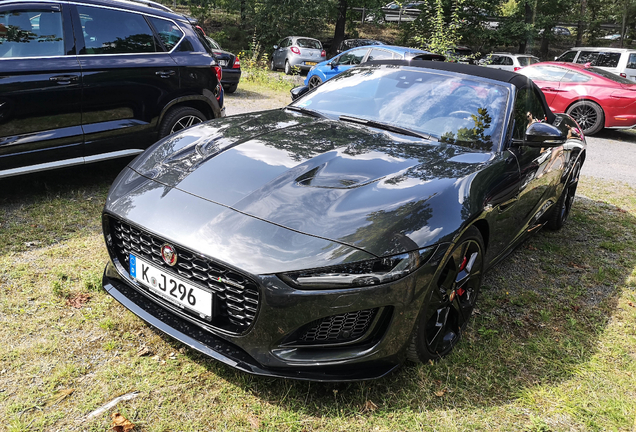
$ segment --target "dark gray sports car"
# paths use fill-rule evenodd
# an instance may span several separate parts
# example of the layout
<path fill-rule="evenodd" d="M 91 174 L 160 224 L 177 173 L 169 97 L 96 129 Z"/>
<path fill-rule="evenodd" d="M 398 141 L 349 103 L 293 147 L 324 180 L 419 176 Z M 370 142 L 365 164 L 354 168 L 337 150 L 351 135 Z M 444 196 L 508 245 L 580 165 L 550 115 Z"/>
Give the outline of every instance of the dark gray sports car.
<path fill-rule="evenodd" d="M 448 354 L 457 343 L 474 307 L 484 272 L 533 232 L 545 225 L 556 230 L 567 220 L 587 147 L 578 126 L 568 115 L 551 113 L 540 90 L 523 75 L 475 66 L 423 61 L 381 61 L 354 68 L 313 89 L 293 89 L 294 102 L 286 108 L 220 119 L 195 126 L 161 140 L 132 162 L 113 183 L 103 214 L 103 229 L 110 257 L 102 282 L 107 291 L 127 308 L 147 322 L 193 348 L 235 368 L 254 374 L 321 381 L 342 381 L 378 378 L 397 368 L 404 360 L 430 361 Z"/>

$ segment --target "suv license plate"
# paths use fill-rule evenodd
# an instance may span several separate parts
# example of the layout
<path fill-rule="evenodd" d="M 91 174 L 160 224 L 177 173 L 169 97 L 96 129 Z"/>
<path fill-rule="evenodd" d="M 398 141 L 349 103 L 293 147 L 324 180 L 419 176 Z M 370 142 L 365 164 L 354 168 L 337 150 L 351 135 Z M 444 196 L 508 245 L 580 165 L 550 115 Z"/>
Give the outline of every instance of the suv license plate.
<path fill-rule="evenodd" d="M 130 275 L 140 283 L 149 288 L 151 292 L 174 304 L 183 309 L 187 309 L 195 312 L 203 318 L 208 319 L 211 317 L 212 307 L 212 294 L 180 278 L 165 272 L 160 268 L 143 259 L 130 254 Z"/>

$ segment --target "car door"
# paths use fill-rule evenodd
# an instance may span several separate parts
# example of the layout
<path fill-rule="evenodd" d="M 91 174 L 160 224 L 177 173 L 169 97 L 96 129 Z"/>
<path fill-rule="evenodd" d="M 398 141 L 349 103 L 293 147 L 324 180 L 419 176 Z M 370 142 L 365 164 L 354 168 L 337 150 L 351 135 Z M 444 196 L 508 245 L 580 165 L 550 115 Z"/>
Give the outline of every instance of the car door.
<path fill-rule="evenodd" d="M 85 135 L 85 156 L 87 161 L 91 161 L 139 153 L 157 139 L 157 124 L 161 109 L 169 97 L 178 91 L 180 84 L 179 67 L 154 33 L 144 14 L 105 7 L 96 7 L 77 4 L 74 8 L 74 26 L 78 43 L 78 56 L 83 72 L 83 115 L 82 123 Z M 172 22 L 177 40 L 184 36 L 177 24 Z"/>
<path fill-rule="evenodd" d="M 532 147 L 524 145 L 519 145 L 511 149 L 518 161 L 521 178 L 519 189 L 519 197 L 516 205 L 515 218 L 520 229 L 517 234 L 518 239 L 522 238 L 525 233 L 535 228 L 548 205 L 548 201 L 554 196 L 556 187 L 560 181 L 560 169 L 565 162 L 563 146 L 544 148 Z M 513 139 L 521 140 L 525 139 L 526 129 L 535 122 L 544 122 L 546 118 L 546 112 L 539 95 L 531 85 L 518 90 L 513 114 L 514 120 Z"/>
<path fill-rule="evenodd" d="M 353 49 L 342 54 L 331 61 L 331 68 L 326 68 L 325 74 L 328 79 L 351 68 L 352 67 L 362 63 L 369 50 L 368 46 L 363 48 Z"/>
<path fill-rule="evenodd" d="M 70 15 L 66 3 L 17 2 L 3 3 L 0 7 L 0 34 L 0 177 L 66 165 L 82 163 L 82 150 L 83 134 L 81 126 L 81 72 L 74 46 Z"/>
<path fill-rule="evenodd" d="M 286 59 L 287 46 L 289 46 L 290 40 L 289 38 L 284 38 L 286 39 L 281 40 L 278 46 L 278 48 L 274 50 L 273 56 L 274 64 L 276 68 L 283 68 L 285 57 Z"/>

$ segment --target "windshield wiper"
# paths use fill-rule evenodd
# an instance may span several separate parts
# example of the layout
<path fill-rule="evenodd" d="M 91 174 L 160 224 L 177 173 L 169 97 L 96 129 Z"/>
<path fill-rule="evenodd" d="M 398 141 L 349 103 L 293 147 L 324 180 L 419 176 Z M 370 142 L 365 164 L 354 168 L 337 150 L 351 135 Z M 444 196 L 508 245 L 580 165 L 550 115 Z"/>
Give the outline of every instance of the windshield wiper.
<path fill-rule="evenodd" d="M 287 106 L 283 109 L 287 109 L 298 112 L 315 117 L 320 118 L 327 118 L 327 116 L 315 110 L 297 106 Z"/>
<path fill-rule="evenodd" d="M 345 115 L 341 115 L 338 120 L 349 122 L 365 125 L 371 127 L 389 131 L 409 136 L 421 138 L 429 140 L 434 139 L 431 135 L 426 134 L 417 132 L 412 130 L 394 125 L 361 118 L 353 117 Z"/>

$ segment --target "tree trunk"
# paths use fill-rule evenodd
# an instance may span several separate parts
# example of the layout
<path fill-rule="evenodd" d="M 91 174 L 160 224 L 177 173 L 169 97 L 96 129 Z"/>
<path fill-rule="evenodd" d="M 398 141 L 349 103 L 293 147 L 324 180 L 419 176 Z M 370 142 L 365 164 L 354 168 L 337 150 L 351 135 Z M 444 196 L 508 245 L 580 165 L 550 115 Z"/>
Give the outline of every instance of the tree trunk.
<path fill-rule="evenodd" d="M 554 26 L 550 25 L 545 27 L 544 29 L 541 42 L 540 55 L 541 58 L 544 59 L 548 58 L 549 44 L 553 27 Z"/>
<path fill-rule="evenodd" d="M 330 48 L 330 55 L 333 56 L 335 55 L 340 44 L 344 40 L 345 34 L 346 17 L 348 6 L 348 0 L 339 0 L 338 5 L 338 14 L 335 27 L 334 39 Z"/>
<path fill-rule="evenodd" d="M 245 23 L 246 15 L 246 0 L 240 0 L 240 16 L 241 24 L 243 24 Z"/>
<path fill-rule="evenodd" d="M 576 39 L 575 46 L 583 46 L 582 40 L 585 27 L 585 23 L 584 19 L 586 11 L 587 0 L 581 0 L 581 4 L 579 20 L 577 26 L 577 34 Z"/>
<path fill-rule="evenodd" d="M 525 13 L 525 23 L 528 27 L 532 23 L 533 19 L 533 8 L 530 2 L 532 0 L 526 0 L 524 5 Z M 524 40 L 520 43 L 519 48 L 519 54 L 525 54 L 526 52 L 527 45 L 529 41 L 529 35 L 527 31 L 524 36 Z"/>

